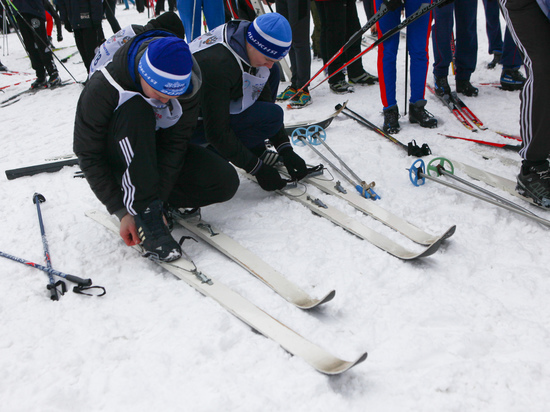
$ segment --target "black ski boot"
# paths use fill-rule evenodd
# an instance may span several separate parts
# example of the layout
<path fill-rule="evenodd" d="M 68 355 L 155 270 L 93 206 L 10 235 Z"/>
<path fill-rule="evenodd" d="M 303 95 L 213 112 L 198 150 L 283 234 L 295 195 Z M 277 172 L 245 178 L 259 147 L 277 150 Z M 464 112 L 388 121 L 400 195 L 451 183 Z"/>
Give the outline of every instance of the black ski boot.
<path fill-rule="evenodd" d="M 35 81 L 32 83 L 31 84 L 31 89 L 41 89 L 49 87 L 45 76 L 43 77 L 37 77 Z"/>
<path fill-rule="evenodd" d="M 521 195 L 525 197 L 530 198 L 538 205 L 550 209 L 550 169 L 549 162 L 547 161 L 540 165 L 527 167 L 523 165 L 517 177 L 517 182 L 516 191 Z"/>
<path fill-rule="evenodd" d="M 441 97 L 445 95 L 450 95 L 451 92 L 449 84 L 446 76 L 442 77 L 439 77 L 435 76 L 435 84 L 434 89 L 435 91 L 437 96 Z"/>
<path fill-rule="evenodd" d="M 427 101 L 425 100 L 420 100 L 414 103 L 409 103 L 409 123 L 418 123 L 421 127 L 428 128 L 433 128 L 437 127 L 438 122 L 436 118 L 432 114 L 425 110 L 425 108 Z"/>
<path fill-rule="evenodd" d="M 141 245 L 145 250 L 143 256 L 156 260 L 167 262 L 175 260 L 181 257 L 182 253 L 180 245 L 174 240 L 164 220 L 163 205 L 160 200 L 155 200 L 143 211 L 134 216 L 134 218 L 139 237 L 142 241 Z"/>
<path fill-rule="evenodd" d="M 503 69 L 500 80 L 501 86 L 503 90 L 512 91 L 521 90 L 526 82 L 526 79 L 518 69 Z"/>
<path fill-rule="evenodd" d="M 456 83 L 456 89 L 457 93 L 460 93 L 466 96 L 473 97 L 479 96 L 478 95 L 479 89 L 474 87 L 470 82 L 469 80 L 457 80 Z"/>
<path fill-rule="evenodd" d="M 494 53 L 493 51 L 493 60 L 489 63 L 487 64 L 487 68 L 489 69 L 493 69 L 497 66 L 496 65 L 500 63 L 502 58 L 502 53 L 500 52 L 495 51 Z"/>
<path fill-rule="evenodd" d="M 383 131 L 390 134 L 397 134 L 400 130 L 400 125 L 398 120 L 400 115 L 398 109 L 397 105 L 395 105 L 389 108 L 388 108 L 383 111 L 384 117 Z"/>

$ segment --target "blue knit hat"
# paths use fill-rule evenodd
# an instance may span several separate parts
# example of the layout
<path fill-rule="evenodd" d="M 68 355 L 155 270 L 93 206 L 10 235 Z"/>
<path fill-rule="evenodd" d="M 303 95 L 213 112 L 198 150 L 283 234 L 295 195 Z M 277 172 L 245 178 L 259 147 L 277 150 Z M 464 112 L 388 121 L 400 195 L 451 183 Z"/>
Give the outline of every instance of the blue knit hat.
<path fill-rule="evenodd" d="M 289 23 L 283 16 L 277 13 L 266 13 L 255 19 L 249 26 L 247 34 L 247 41 L 251 45 L 265 56 L 274 60 L 279 60 L 285 57 L 291 47 L 292 39 L 292 31 Z"/>
<path fill-rule="evenodd" d="M 193 64 L 192 57 L 187 44 L 183 40 L 176 37 L 166 37 L 157 40 L 153 40 L 148 46 L 146 51 L 141 58 L 138 67 L 139 73 L 143 78 L 152 88 L 161 93 L 171 96 L 178 96 L 184 94 L 188 87 L 191 79 L 191 73 Z"/>

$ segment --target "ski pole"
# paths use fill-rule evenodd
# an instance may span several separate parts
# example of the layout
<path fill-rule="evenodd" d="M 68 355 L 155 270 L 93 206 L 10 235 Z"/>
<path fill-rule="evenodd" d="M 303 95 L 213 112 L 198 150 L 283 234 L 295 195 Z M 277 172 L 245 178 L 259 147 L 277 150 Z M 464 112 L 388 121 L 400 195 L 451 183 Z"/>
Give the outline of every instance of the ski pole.
<path fill-rule="evenodd" d="M 49 251 L 48 244 L 46 236 L 40 208 L 40 203 L 47 201 L 44 196 L 38 193 L 34 193 L 33 198 L 33 203 L 35 203 L 37 208 L 37 212 L 41 234 L 43 246 L 46 265 L 50 270 L 52 267 Z M 66 287 L 65 283 L 61 279 L 56 283 L 51 272 L 47 272 L 49 279 L 49 284 L 46 289 L 50 290 L 52 300 L 59 300 L 58 292 L 57 287 L 60 286 L 61 288 L 61 296 L 66 292 Z"/>
<path fill-rule="evenodd" d="M 326 77 L 319 83 L 310 89 L 311 91 L 339 72 L 371 50 L 376 47 L 387 39 L 395 34 L 405 27 L 425 14 L 434 8 L 440 6 L 449 1 L 450 0 L 438 0 L 432 3 L 422 4 L 416 12 L 415 12 L 392 29 L 388 31 L 370 46 L 342 66 L 330 75 Z"/>
<path fill-rule="evenodd" d="M 14 256 L 4 252 L 0 251 L 0 257 L 4 257 L 26 265 L 43 271 L 51 274 L 55 276 L 61 277 L 71 282 L 75 283 L 79 286 L 89 286 L 93 283 L 91 279 L 83 279 L 79 277 L 61 272 L 27 260 Z"/>
<path fill-rule="evenodd" d="M 363 180 L 361 179 L 346 166 L 347 170 L 350 171 L 353 176 L 358 181 L 355 182 L 345 173 L 314 147 L 310 140 L 315 139 L 322 141 L 321 132 L 324 134 L 324 129 L 318 126 L 313 126 L 307 129 L 303 128 L 299 128 L 294 131 L 292 135 L 294 144 L 298 140 L 310 147 L 315 153 L 325 161 L 358 191 L 364 198 L 376 200 L 381 198 L 377 195 L 372 188 L 376 185 L 374 182 L 368 184 Z M 330 148 L 329 151 L 333 154 L 344 164 L 334 153 Z M 328 145 L 324 144 L 326 148 Z"/>
<path fill-rule="evenodd" d="M 431 154 L 431 150 L 427 144 L 423 144 L 422 147 L 419 147 L 414 140 L 407 145 L 401 142 L 372 123 L 362 116 L 347 107 L 343 110 L 343 114 L 367 127 L 371 130 L 381 135 L 402 148 L 407 152 L 409 156 L 422 157 Z M 340 108 L 341 106 L 339 103 L 335 108 Z M 349 111 L 350 113 L 345 112 Z"/>
<path fill-rule="evenodd" d="M 540 217 L 526 209 L 495 194 L 457 177 L 452 174 L 453 168 L 452 164 L 449 160 L 442 158 L 436 158 L 431 161 L 428 166 L 428 173 L 423 172 L 425 165 L 422 159 L 417 159 L 409 170 L 409 176 L 411 181 L 416 187 L 424 184 L 426 179 L 433 181 L 484 201 L 521 215 L 532 219 L 550 228 L 550 221 Z M 452 184 L 437 178 L 433 177 L 429 174 L 429 170 L 436 171 L 439 175 L 444 174 L 468 186 L 489 196 L 487 197 L 475 192 Z M 451 172 L 447 171 L 443 166 L 443 162 L 448 162 Z M 431 165 L 437 161 L 441 161 L 440 165 L 436 166 Z"/>
<path fill-rule="evenodd" d="M 377 21 L 385 15 L 389 10 L 384 3 L 382 3 L 377 13 L 371 17 L 365 25 L 359 30 L 351 36 L 348 40 L 334 56 L 318 70 L 318 72 L 311 77 L 306 84 L 303 85 L 290 99 L 291 99 L 306 88 L 312 81 L 328 67 L 350 47 L 354 43 L 361 38 L 364 33 L 368 31 L 371 27 L 375 25 Z"/>

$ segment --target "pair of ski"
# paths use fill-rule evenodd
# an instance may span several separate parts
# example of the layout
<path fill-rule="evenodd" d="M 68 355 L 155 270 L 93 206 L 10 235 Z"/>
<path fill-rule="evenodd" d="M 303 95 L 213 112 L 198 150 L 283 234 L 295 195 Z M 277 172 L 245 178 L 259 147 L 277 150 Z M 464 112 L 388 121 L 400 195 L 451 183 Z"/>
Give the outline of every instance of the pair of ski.
<path fill-rule="evenodd" d="M 18 102 L 23 96 L 27 95 L 31 95 L 36 93 L 42 90 L 51 90 L 70 85 L 76 83 L 72 80 L 66 80 L 58 84 L 53 86 L 49 86 L 44 88 L 35 88 L 27 89 L 21 92 L 15 94 L 1 102 L 0 103 L 0 108 L 6 107 Z"/>
<path fill-rule="evenodd" d="M 457 119 L 464 127 L 473 132 L 489 130 L 483 123 L 462 100 L 458 96 L 457 92 L 451 92 L 450 94 L 438 95 L 435 90 L 431 85 L 427 84 L 426 86 L 431 93 L 450 110 Z M 521 149 L 521 145 L 513 145 L 501 143 L 490 142 L 482 140 L 466 138 L 458 136 L 443 134 L 440 135 L 450 138 L 459 139 L 500 148 L 517 152 Z M 498 131 L 490 130 L 502 137 L 518 141 L 522 141 L 521 137 L 512 135 Z"/>
<path fill-rule="evenodd" d="M 420 229 L 404 219 L 397 216 L 360 195 L 353 190 L 348 192 L 338 181 L 334 181 L 321 175 L 310 175 L 299 182 L 306 186 L 306 191 L 301 187 L 290 184 L 285 188 L 276 192 L 307 207 L 315 214 L 325 218 L 338 226 L 362 239 L 367 241 L 395 257 L 405 260 L 412 260 L 427 257 L 435 253 L 440 247 L 443 241 L 452 236 L 456 229 L 454 225 L 441 235 L 432 235 Z M 400 233 L 414 242 L 426 247 L 419 253 L 406 248 L 382 234 L 364 225 L 359 221 L 322 200 L 308 194 L 307 189 L 308 185 L 314 186 L 323 192 L 345 200 L 349 205 Z M 255 182 L 256 178 L 238 169 L 240 174 Z M 284 168 L 280 167 L 279 172 L 289 178 L 289 176 Z"/>
<path fill-rule="evenodd" d="M 345 361 L 331 354 L 319 346 L 308 340 L 243 297 L 199 270 L 190 258 L 186 256 L 171 263 L 156 261 L 159 265 L 181 279 L 204 295 L 210 297 L 235 316 L 260 333 L 276 342 L 290 353 L 300 357 L 317 370 L 325 374 L 332 375 L 343 373 L 366 359 L 368 353 L 363 353 L 355 361 Z M 233 260 L 259 279 L 288 301 L 301 309 L 311 309 L 330 301 L 336 293 L 332 291 L 320 299 L 313 298 L 287 279 L 257 256 L 226 235 L 202 219 L 199 215 L 189 216 L 182 214 L 174 214 L 175 222 L 217 249 Z M 104 226 L 115 234 L 119 232 L 118 225 L 110 216 L 98 211 L 88 211 L 86 215 Z M 139 246 L 133 247 L 141 251 Z"/>

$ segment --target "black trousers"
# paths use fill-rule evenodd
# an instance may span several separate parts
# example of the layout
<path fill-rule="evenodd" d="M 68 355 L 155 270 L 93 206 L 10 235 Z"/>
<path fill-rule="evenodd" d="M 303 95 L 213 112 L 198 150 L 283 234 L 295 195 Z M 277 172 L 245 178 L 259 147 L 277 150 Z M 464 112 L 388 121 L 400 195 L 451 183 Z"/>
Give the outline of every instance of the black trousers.
<path fill-rule="evenodd" d="M 317 1 L 316 4 L 318 10 L 321 23 L 321 37 L 320 41 L 321 53 L 324 63 L 328 62 L 342 47 L 353 34 L 361 28 L 358 16 L 356 5 L 354 0 L 330 0 L 326 1 Z M 361 44 L 358 40 L 344 53 L 331 64 L 328 68 L 329 75 L 333 73 L 348 61 L 361 52 Z M 361 76 L 364 72 L 361 57 L 347 67 L 348 77 L 353 78 Z M 340 71 L 329 80 L 330 85 L 345 79 L 344 73 Z"/>
<path fill-rule="evenodd" d="M 20 22 L 19 26 L 26 50 L 28 52 L 32 67 L 35 71 L 38 78 L 45 78 L 46 72 L 50 75 L 58 71 L 53 60 L 53 55 L 48 43 L 45 25 L 46 21 L 27 14 L 22 14 L 24 21 Z"/>
<path fill-rule="evenodd" d="M 226 201 L 232 198 L 238 188 L 239 180 L 234 167 L 215 153 L 197 145 L 189 144 L 181 170 L 177 170 L 177 166 L 171 164 L 166 165 L 173 154 L 171 148 L 162 144 L 164 129 L 155 130 L 155 115 L 150 105 L 137 95 L 125 103 L 116 110 L 109 126 L 109 137 L 107 151 L 109 165 L 123 192 L 124 203 L 128 211 L 132 214 L 138 213 L 146 209 L 153 200 L 160 199 L 175 207 L 195 208 Z"/>
<path fill-rule="evenodd" d="M 538 5 L 536 0 L 500 0 L 502 11 L 514 40 L 524 57 L 527 80 L 521 92 L 520 125 L 523 144 L 520 154 L 525 160 L 536 162 L 543 162 L 550 154 L 550 105 L 548 101 L 550 94 L 550 19 L 546 17 Z"/>
<path fill-rule="evenodd" d="M 74 28 L 74 35 L 77 48 L 83 60 L 83 62 L 88 72 L 89 72 L 90 66 L 95 56 L 95 50 L 102 42 L 103 34 L 103 30 L 100 31 L 96 28 L 88 28 L 78 29 Z"/>

